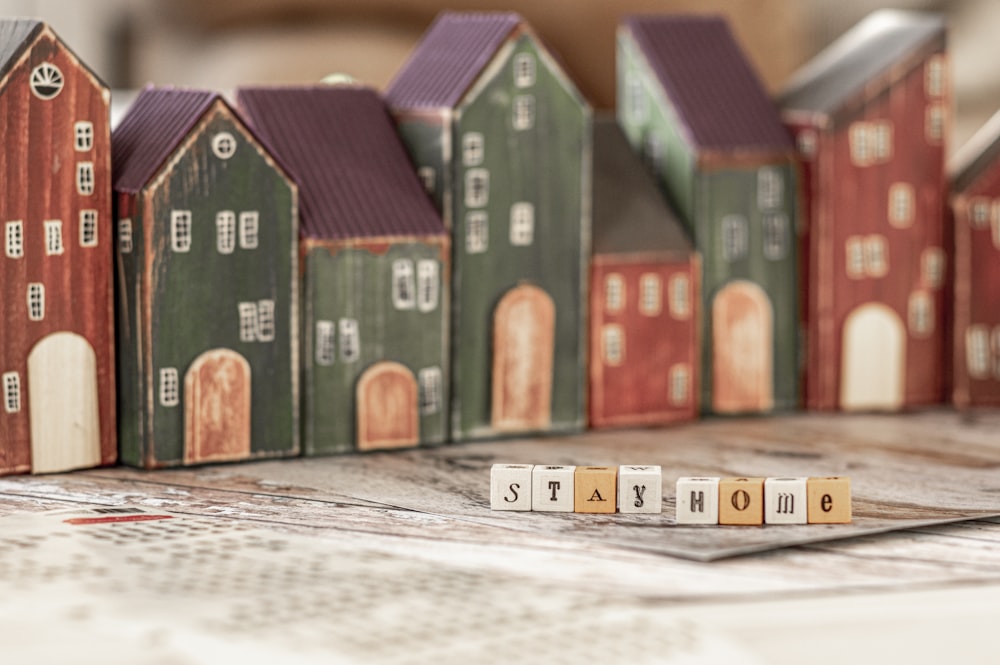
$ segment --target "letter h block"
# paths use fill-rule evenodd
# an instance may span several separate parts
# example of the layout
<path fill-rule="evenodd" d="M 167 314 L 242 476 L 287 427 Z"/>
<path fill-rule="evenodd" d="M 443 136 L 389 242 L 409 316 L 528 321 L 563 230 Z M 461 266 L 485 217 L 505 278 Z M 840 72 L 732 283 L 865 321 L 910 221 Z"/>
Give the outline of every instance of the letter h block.
<path fill-rule="evenodd" d="M 635 466 L 628 466 L 624 465 L 619 467 L 618 476 L 618 508 L 620 513 L 662 513 L 662 474 L 661 467 L 657 465 Z"/>
<path fill-rule="evenodd" d="M 676 524 L 681 525 L 718 524 L 719 518 L 719 478 L 706 478 L 680 477 L 676 485 Z"/>
<path fill-rule="evenodd" d="M 520 511 L 532 511 L 532 475 L 533 465 L 503 464 L 494 464 L 491 469 L 491 510 Z"/>
<path fill-rule="evenodd" d="M 601 467 L 588 466 L 575 468 L 575 513 L 615 513 L 617 497 L 617 467 Z"/>
<path fill-rule="evenodd" d="M 563 466 L 535 465 L 532 474 L 532 506 L 534 511 L 553 512 L 574 512 L 574 505 L 575 495 L 574 490 L 575 466 Z"/>
<path fill-rule="evenodd" d="M 765 519 L 765 524 L 807 524 L 807 477 L 795 477 L 793 478 L 766 478 L 764 487 Z"/>

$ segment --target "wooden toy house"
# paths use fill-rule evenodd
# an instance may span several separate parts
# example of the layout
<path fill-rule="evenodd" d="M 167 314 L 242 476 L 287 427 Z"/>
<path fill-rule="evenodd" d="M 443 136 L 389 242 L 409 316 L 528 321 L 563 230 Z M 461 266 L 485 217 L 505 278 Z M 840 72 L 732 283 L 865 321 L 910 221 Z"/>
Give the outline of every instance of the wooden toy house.
<path fill-rule="evenodd" d="M 699 352 L 697 330 L 700 263 L 681 224 L 660 191 L 656 181 L 635 154 L 613 118 L 598 118 L 594 124 L 594 197 L 590 303 L 589 423 L 591 427 L 661 424 L 698 417 L 697 393 Z"/>
<path fill-rule="evenodd" d="M 780 98 L 786 123 L 796 137 L 802 162 L 805 220 L 802 247 L 806 361 L 805 402 L 809 409 L 894 410 L 905 406 L 939 402 L 942 396 L 948 242 L 943 221 L 945 182 L 943 171 L 949 94 L 946 72 L 944 19 L 937 15 L 881 10 L 870 15 L 798 72 Z"/>
<path fill-rule="evenodd" d="M 223 99 L 212 92 L 149 87 L 141 92 L 112 135 L 117 220 L 118 324 L 121 457 L 126 463 L 149 467 L 293 455 L 299 451 L 299 406 L 297 237 L 298 205 L 296 186 Z"/>
<path fill-rule="evenodd" d="M 452 385 L 452 436 L 457 440 L 516 432 L 580 429 L 584 425 L 585 359 L 585 313 L 590 217 L 590 153 L 591 111 L 579 92 L 522 18 L 512 13 L 446 13 L 438 16 L 386 92 L 404 141 L 451 234 L 453 254 Z"/>
<path fill-rule="evenodd" d="M 618 118 L 632 147 L 643 155 L 686 225 L 703 262 L 701 293 L 702 360 L 701 404 L 704 410 L 719 413 L 760 412 L 796 407 L 798 399 L 799 365 L 796 351 L 798 334 L 796 241 L 797 193 L 794 146 L 775 107 L 722 18 L 690 15 L 629 17 L 618 29 Z"/>
<path fill-rule="evenodd" d="M 0 379 L 3 406 L 0 410 L 0 473 L 54 472 L 113 463 L 116 458 L 113 280 L 111 274 L 111 222 L 109 90 L 87 66 L 78 59 L 46 24 L 35 20 L 0 20 L 0 204 L 4 249 L 0 262 Z"/>
<path fill-rule="evenodd" d="M 306 455 L 440 443 L 447 439 L 449 239 L 439 216 L 416 175 L 382 99 L 373 90 L 349 85 L 290 88 L 249 88 L 238 90 L 238 102 L 249 121 L 301 186 L 301 254 L 304 266 L 303 436 Z"/>

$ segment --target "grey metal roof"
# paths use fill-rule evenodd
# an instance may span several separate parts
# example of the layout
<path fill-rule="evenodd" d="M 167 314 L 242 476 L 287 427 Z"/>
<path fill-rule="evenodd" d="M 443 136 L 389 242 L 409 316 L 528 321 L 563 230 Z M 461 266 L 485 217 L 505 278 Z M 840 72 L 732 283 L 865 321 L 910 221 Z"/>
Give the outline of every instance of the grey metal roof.
<path fill-rule="evenodd" d="M 0 79 L 6 75 L 17 61 L 24 50 L 44 28 L 45 24 L 41 21 L 33 19 L 20 19 L 0 19 Z"/>
<path fill-rule="evenodd" d="M 987 169 L 996 164 L 1000 156 L 1000 111 L 998 111 L 956 152 L 949 164 L 949 170 L 950 188 L 953 193 L 958 194 L 963 192 L 979 178 Z"/>

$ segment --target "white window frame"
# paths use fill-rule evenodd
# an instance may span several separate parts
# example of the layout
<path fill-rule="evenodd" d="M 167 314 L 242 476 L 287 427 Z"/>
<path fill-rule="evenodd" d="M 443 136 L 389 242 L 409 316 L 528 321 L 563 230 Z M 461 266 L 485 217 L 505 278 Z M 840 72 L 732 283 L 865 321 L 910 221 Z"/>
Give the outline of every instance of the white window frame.
<path fill-rule="evenodd" d="M 133 226 L 131 218 L 121 218 L 118 223 L 118 241 L 119 253 L 126 254 L 133 252 Z"/>
<path fill-rule="evenodd" d="M 421 415 L 427 415 L 436 413 L 441 410 L 443 401 L 442 392 L 442 370 L 438 367 L 429 367 L 418 370 L 419 401 Z"/>
<path fill-rule="evenodd" d="M 513 203 L 510 210 L 510 216 L 509 239 L 511 244 L 515 246 L 529 246 L 533 243 L 534 227 L 534 206 L 531 202 L 522 202 Z"/>
<path fill-rule="evenodd" d="M 45 319 L 45 289 L 44 284 L 37 282 L 28 283 L 27 293 L 28 318 L 32 321 L 40 321 Z"/>
<path fill-rule="evenodd" d="M 851 159 L 854 164 L 858 166 L 866 166 L 872 163 L 874 156 L 874 146 L 872 142 L 873 137 L 869 123 L 862 121 L 851 123 L 849 130 L 849 139 Z"/>
<path fill-rule="evenodd" d="M 260 342 L 270 342 L 274 340 L 276 332 L 275 303 L 273 299 L 260 299 L 257 304 L 257 337 Z"/>
<path fill-rule="evenodd" d="M 945 131 L 945 126 L 947 115 L 944 105 L 940 103 L 932 103 L 927 106 L 925 117 L 925 137 L 928 144 L 935 145 L 939 145 L 943 142 Z"/>
<path fill-rule="evenodd" d="M 171 210 L 171 245 L 172 251 L 180 253 L 185 253 L 190 251 L 192 242 L 192 215 L 190 210 Z"/>
<path fill-rule="evenodd" d="M 675 406 L 681 406 L 689 403 L 691 391 L 690 386 L 690 368 L 685 364 L 677 364 L 670 367 L 669 381 L 670 385 L 669 392 L 669 399 L 671 404 Z"/>
<path fill-rule="evenodd" d="M 342 362 L 349 363 L 357 361 L 361 355 L 361 347 L 360 332 L 357 320 L 352 318 L 340 318 L 339 323 L 340 351 L 340 357 Z"/>
<path fill-rule="evenodd" d="M 691 314 L 691 305 L 690 282 L 688 275 L 681 273 L 673 275 L 670 279 L 668 287 L 669 291 L 669 309 L 672 317 L 679 320 L 687 320 Z"/>
<path fill-rule="evenodd" d="M 256 302 L 248 301 L 238 302 L 238 311 L 239 337 L 241 342 L 254 342 L 258 340 L 258 310 Z"/>
<path fill-rule="evenodd" d="M 796 137 L 796 143 L 800 156 L 806 160 L 810 160 L 814 158 L 818 147 L 818 137 L 816 131 L 811 129 L 804 129 L 799 131 Z"/>
<path fill-rule="evenodd" d="M 605 311 L 609 313 L 616 314 L 620 313 L 624 311 L 626 300 L 626 286 L 624 278 L 620 273 L 611 273 L 605 276 L 604 285 Z"/>
<path fill-rule="evenodd" d="M 530 53 L 519 53 L 514 56 L 512 64 L 514 83 L 517 88 L 527 88 L 532 86 L 536 83 L 537 77 L 537 65 L 535 56 Z"/>
<path fill-rule="evenodd" d="M 990 334 L 987 326 L 978 324 L 967 327 L 965 335 L 967 369 L 971 378 L 984 379 L 989 377 L 992 362 L 990 348 Z"/>
<path fill-rule="evenodd" d="M 6 221 L 5 228 L 5 253 L 7 257 L 16 259 L 24 257 L 24 229 L 22 220 Z"/>
<path fill-rule="evenodd" d="M 626 352 L 625 347 L 626 342 L 625 337 L 625 332 L 622 326 L 618 324 L 607 324 L 602 327 L 601 334 L 601 346 L 602 358 L 606 366 L 616 367 L 624 364 Z"/>
<path fill-rule="evenodd" d="M 392 262 L 391 269 L 392 274 L 391 285 L 391 296 L 394 308 L 398 310 L 413 310 L 416 305 L 416 283 L 413 260 L 408 259 L 397 259 Z"/>
<path fill-rule="evenodd" d="M 33 94 L 40 99 L 45 100 L 50 100 L 59 95 L 63 88 L 65 80 L 61 72 L 57 66 L 49 62 L 43 62 L 35 67 L 31 73 L 29 81 L 29 86 Z M 38 87 L 43 86 L 55 88 L 51 91 L 41 91 Z"/>
<path fill-rule="evenodd" d="M 648 100 L 642 80 L 633 72 L 629 72 L 626 76 L 625 86 L 626 102 L 626 116 L 633 124 L 640 124 L 646 122 L 648 115 Z"/>
<path fill-rule="evenodd" d="M 939 247 L 928 247 L 921 253 L 921 275 L 922 281 L 928 288 L 936 290 L 943 286 L 947 261 L 946 255 L 943 249 Z"/>
<path fill-rule="evenodd" d="M 746 217 L 738 214 L 729 214 L 722 218 L 720 226 L 720 234 L 721 254 L 724 261 L 730 263 L 746 258 L 749 252 L 749 225 Z"/>
<path fill-rule="evenodd" d="M 90 248 L 98 246 L 98 211 L 95 209 L 84 209 L 79 212 L 79 243 L 81 247 Z"/>
<path fill-rule="evenodd" d="M 332 366 L 335 362 L 336 352 L 335 339 L 336 329 L 335 322 L 330 320 L 317 320 L 315 326 L 316 331 L 315 348 L 315 360 L 317 365 L 324 366 Z"/>
<path fill-rule="evenodd" d="M 166 407 L 176 407 L 180 402 L 180 391 L 179 376 L 177 368 L 173 367 L 165 367 L 160 369 L 159 374 L 159 401 L 161 406 Z"/>
<path fill-rule="evenodd" d="M 466 252 L 469 254 L 476 254 L 488 252 L 489 246 L 489 222 L 487 213 L 484 211 L 472 211 L 467 214 L 466 219 L 466 236 L 465 240 Z"/>
<path fill-rule="evenodd" d="M 463 166 L 468 167 L 473 167 L 481 165 L 484 161 L 485 157 L 485 141 L 482 133 L 476 132 L 466 132 L 462 138 L 462 152 Z"/>
<path fill-rule="evenodd" d="M 513 100 L 511 114 L 512 124 L 514 131 L 525 131 L 533 129 L 535 125 L 536 105 L 534 95 L 516 95 Z"/>
<path fill-rule="evenodd" d="M 4 372 L 2 376 L 3 388 L 4 411 L 8 414 L 21 412 L 21 396 L 20 375 L 17 371 Z"/>
<path fill-rule="evenodd" d="M 915 217 L 915 194 L 913 186 L 909 183 L 897 182 L 891 185 L 888 192 L 888 220 L 891 226 L 901 229 L 908 228 L 913 224 Z"/>
<path fill-rule="evenodd" d="M 892 121 L 886 120 L 872 122 L 872 143 L 874 147 L 874 161 L 877 163 L 884 163 L 892 159 L 894 148 L 893 125 Z"/>
<path fill-rule="evenodd" d="M 94 173 L 94 167 L 93 162 L 78 162 L 76 165 L 76 183 L 77 191 L 80 195 L 87 196 L 93 195 L 95 190 Z"/>
<path fill-rule="evenodd" d="M 471 208 L 481 208 L 486 206 L 489 202 L 490 178 L 490 174 L 488 170 L 483 168 L 473 168 L 466 171 L 465 178 L 465 206 Z"/>
<path fill-rule="evenodd" d="M 946 57 L 942 54 L 938 54 L 930 57 L 925 66 L 925 94 L 929 97 L 941 97 L 945 94 L 946 78 Z"/>
<path fill-rule="evenodd" d="M 787 256 L 790 243 L 790 235 L 788 217 L 783 213 L 765 213 L 762 217 L 762 228 L 763 254 L 766 259 L 772 261 L 778 261 L 783 259 Z"/>
<path fill-rule="evenodd" d="M 422 312 L 429 312 L 435 310 L 438 306 L 440 295 L 439 265 L 438 261 L 430 259 L 422 259 L 417 262 L 417 302 L 418 310 Z"/>
<path fill-rule="evenodd" d="M 429 194 L 433 194 L 436 188 L 436 172 L 434 168 L 430 166 L 423 166 L 418 168 L 417 173 L 422 183 L 424 190 Z"/>
<path fill-rule="evenodd" d="M 865 277 L 866 273 L 866 265 L 864 241 L 863 237 L 859 236 L 849 236 L 845 242 L 845 263 L 846 273 L 849 278 L 858 279 Z"/>
<path fill-rule="evenodd" d="M 658 134 L 648 130 L 643 137 L 641 151 L 642 157 L 648 168 L 656 174 L 660 174 L 662 170 L 664 150 L 662 142 Z"/>
<path fill-rule="evenodd" d="M 62 255 L 65 250 L 62 233 L 62 220 L 44 220 L 45 242 L 45 252 L 46 256 Z"/>
<path fill-rule="evenodd" d="M 932 335 L 935 329 L 935 311 L 933 298 L 927 291 L 915 291 L 910 294 L 908 301 L 908 324 L 911 335 L 916 338 L 926 338 Z"/>
<path fill-rule="evenodd" d="M 228 255 L 233 253 L 237 242 L 236 215 L 234 211 L 230 210 L 223 210 L 216 213 L 216 249 L 219 254 L 224 255 Z"/>
<path fill-rule="evenodd" d="M 92 150 L 94 142 L 94 127 L 92 122 L 88 121 L 78 121 L 74 123 L 74 147 L 77 152 L 87 152 Z"/>
<path fill-rule="evenodd" d="M 645 273 L 640 276 L 639 285 L 639 310 L 640 314 L 650 317 L 659 315 L 662 311 L 662 281 L 660 276 L 655 273 Z"/>
<path fill-rule="evenodd" d="M 989 227 L 991 215 L 1000 217 L 1000 207 L 993 203 L 987 197 L 977 197 L 970 199 L 968 205 L 968 216 L 970 225 L 975 229 L 983 229 Z"/>
<path fill-rule="evenodd" d="M 239 215 L 239 245 L 241 249 L 257 249 L 259 245 L 259 211 L 242 211 Z"/>
<path fill-rule="evenodd" d="M 784 192 L 785 186 L 783 174 L 779 168 L 772 166 L 765 166 L 757 169 L 757 206 L 760 211 L 767 211 L 781 208 L 784 200 Z"/>
<path fill-rule="evenodd" d="M 237 141 L 235 137 L 231 132 L 225 131 L 220 131 L 213 136 L 211 140 L 211 150 L 216 157 L 223 160 L 228 160 L 234 155 L 237 149 Z"/>
<path fill-rule="evenodd" d="M 872 234 L 864 238 L 864 253 L 865 271 L 868 276 L 877 278 L 885 276 L 889 271 L 888 241 L 884 236 L 877 234 Z"/>

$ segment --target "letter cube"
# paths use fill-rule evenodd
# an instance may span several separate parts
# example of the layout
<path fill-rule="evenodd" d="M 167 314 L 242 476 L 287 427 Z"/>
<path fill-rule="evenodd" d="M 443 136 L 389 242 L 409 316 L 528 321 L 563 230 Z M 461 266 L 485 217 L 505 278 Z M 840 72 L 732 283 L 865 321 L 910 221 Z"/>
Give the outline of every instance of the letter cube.
<path fill-rule="evenodd" d="M 764 518 L 764 478 L 723 478 L 719 484 L 719 524 L 726 525 L 749 525 L 758 526 L 763 524 Z"/>
<path fill-rule="evenodd" d="M 676 489 L 676 523 L 685 525 L 704 524 L 717 524 L 719 519 L 719 478 L 708 478 L 682 477 L 677 480 Z"/>
<path fill-rule="evenodd" d="M 533 465 L 503 464 L 494 464 L 491 469 L 491 510 L 528 511 L 532 510 L 532 490 L 531 486 Z"/>
<path fill-rule="evenodd" d="M 765 518 L 765 524 L 807 524 L 807 508 L 806 504 L 807 492 L 807 477 L 795 477 L 793 478 L 766 478 L 764 486 Z"/>
<path fill-rule="evenodd" d="M 618 468 L 618 508 L 621 513 L 662 513 L 662 476 L 661 467 L 657 465 L 639 466 L 627 466 L 623 465 Z"/>
<path fill-rule="evenodd" d="M 809 478 L 807 482 L 808 523 L 815 524 L 851 523 L 852 517 L 850 479 L 846 477 L 826 477 L 822 478 Z"/>
<path fill-rule="evenodd" d="M 575 466 L 559 466 L 535 465 L 532 474 L 532 506 L 534 511 L 557 512 L 574 512 L 574 503 L 575 499 L 574 488 Z"/>
<path fill-rule="evenodd" d="M 577 466 L 575 472 L 575 512 L 582 513 L 616 513 L 617 485 L 617 468 L 604 466 Z"/>

